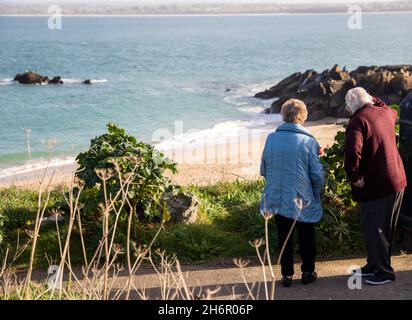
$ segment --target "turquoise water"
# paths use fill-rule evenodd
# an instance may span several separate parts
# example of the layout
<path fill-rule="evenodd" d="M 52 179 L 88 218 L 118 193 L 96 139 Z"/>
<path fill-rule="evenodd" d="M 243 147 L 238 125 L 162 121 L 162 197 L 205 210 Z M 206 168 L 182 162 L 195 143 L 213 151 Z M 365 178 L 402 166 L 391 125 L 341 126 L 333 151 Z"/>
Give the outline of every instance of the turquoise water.
<path fill-rule="evenodd" d="M 91 138 L 104 132 L 106 122 L 116 122 L 141 139 L 151 142 L 154 130 L 164 128 L 174 132 L 175 121 L 183 121 L 183 130 L 211 128 L 219 123 L 234 124 L 238 120 L 247 121 L 263 108 L 263 103 L 250 97 L 256 92 L 292 73 L 310 68 L 321 70 L 332 67 L 336 63 L 351 69 L 359 65 L 412 63 L 412 13 L 397 14 L 364 14 L 362 30 L 353 31 L 347 28 L 347 15 L 216 16 L 198 17 L 63 17 L 63 30 L 48 30 L 46 17 L 0 17 L 0 85 L 0 166 L 11 166 L 28 159 L 25 128 L 31 128 L 30 140 L 32 157 L 44 157 L 47 153 L 47 140 L 59 141 L 54 151 L 56 155 L 73 155 L 87 147 Z M 83 80 L 89 78 L 108 81 L 89 86 L 73 83 L 61 86 L 27 86 L 11 84 L 5 80 L 27 69 L 31 69 L 48 76 L 60 75 L 64 78 Z"/>

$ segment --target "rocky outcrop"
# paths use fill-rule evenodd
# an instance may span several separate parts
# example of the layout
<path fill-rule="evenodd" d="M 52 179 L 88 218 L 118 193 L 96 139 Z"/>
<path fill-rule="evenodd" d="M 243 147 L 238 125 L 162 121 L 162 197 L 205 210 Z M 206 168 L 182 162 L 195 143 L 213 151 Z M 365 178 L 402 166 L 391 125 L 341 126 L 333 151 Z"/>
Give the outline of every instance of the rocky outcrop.
<path fill-rule="evenodd" d="M 163 197 L 171 216 L 171 220 L 176 223 L 181 223 L 190 224 L 195 222 L 197 218 L 199 206 L 199 202 L 194 194 L 187 192 L 178 192 L 177 194 L 169 193 L 165 194 Z"/>
<path fill-rule="evenodd" d="M 313 70 L 295 73 L 279 82 L 279 83 L 267 90 L 257 93 L 255 97 L 263 99 L 268 99 L 279 98 L 265 111 L 268 113 L 279 113 L 282 105 L 285 101 L 291 98 L 296 98 L 305 102 L 308 109 L 308 120 L 318 120 L 327 117 L 348 117 L 345 107 L 345 98 L 346 92 L 350 89 L 358 86 L 363 87 L 371 94 L 380 98 L 388 104 L 399 104 L 402 100 L 412 88 L 412 65 L 380 66 L 362 66 L 350 72 L 335 65 L 330 70 L 326 70 L 320 73 Z"/>
<path fill-rule="evenodd" d="M 12 80 L 17 81 L 21 84 L 47 84 L 49 81 L 48 77 L 45 77 L 40 75 L 36 73 L 31 71 L 28 71 L 22 74 L 18 74 L 13 78 L 15 79 Z"/>
<path fill-rule="evenodd" d="M 51 84 L 63 84 L 63 82 L 60 76 L 56 76 L 54 77 L 50 80 L 49 81 L 48 83 Z"/>
<path fill-rule="evenodd" d="M 16 75 L 13 80 L 18 82 L 21 84 L 63 84 L 64 82 L 60 76 L 56 76 L 51 79 L 50 80 L 47 76 L 43 76 L 32 71 L 26 71 L 25 73 Z M 92 84 L 92 79 L 88 79 L 83 81 L 79 81 L 79 83 L 88 84 Z"/>

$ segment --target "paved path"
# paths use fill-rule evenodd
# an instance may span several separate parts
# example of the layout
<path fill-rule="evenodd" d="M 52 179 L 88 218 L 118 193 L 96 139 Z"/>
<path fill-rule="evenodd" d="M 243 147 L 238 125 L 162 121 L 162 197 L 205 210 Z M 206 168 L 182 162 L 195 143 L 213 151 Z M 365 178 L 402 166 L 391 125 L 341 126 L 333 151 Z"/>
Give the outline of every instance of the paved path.
<path fill-rule="evenodd" d="M 276 289 L 276 299 L 371 299 L 412 299 L 412 255 L 393 256 L 393 264 L 398 279 L 393 283 L 380 286 L 370 286 L 361 281 L 361 289 L 348 289 L 348 268 L 353 265 L 364 266 L 365 259 L 349 259 L 317 262 L 318 281 L 308 285 L 301 284 L 300 279 L 299 264 L 295 265 L 296 278 L 291 288 L 284 288 L 277 284 Z M 194 266 L 187 266 L 182 268 L 186 277 L 187 285 L 197 293 L 201 290 L 202 294 L 208 289 L 221 288 L 215 299 L 245 299 L 248 295 L 238 267 L 222 267 L 211 264 L 203 264 Z M 143 269 L 142 274 L 135 277 L 134 281 L 137 286 L 146 288 L 146 294 L 151 298 L 158 296 L 160 292 L 159 279 L 157 275 Z M 263 275 L 261 266 L 256 265 L 244 268 L 246 281 L 254 288 L 254 295 L 256 295 L 260 282 L 260 298 L 264 299 Z M 115 286 L 122 286 L 126 278 L 119 278 Z"/>
<path fill-rule="evenodd" d="M 301 284 L 300 279 L 299 265 L 295 263 L 295 271 L 296 277 L 291 288 L 284 288 L 277 282 L 275 299 L 296 299 L 300 300 L 313 299 L 342 299 L 369 300 L 382 299 L 386 300 L 393 299 L 412 299 L 412 255 L 393 256 L 392 263 L 397 275 L 396 281 L 390 284 L 379 286 L 370 286 L 361 281 L 361 289 L 348 289 L 348 271 L 351 266 L 363 266 L 366 259 L 347 259 L 323 261 L 318 262 L 316 266 L 318 275 L 318 281 L 308 285 Z M 204 297 L 207 289 L 213 290 L 220 286 L 220 290 L 213 299 L 250 299 L 239 268 L 234 265 L 231 260 L 217 262 L 182 266 L 183 273 L 189 290 L 193 290 L 196 296 Z M 159 277 L 154 271 L 152 267 L 142 266 L 133 280 L 134 286 L 139 289 L 144 288 L 148 299 L 161 299 L 161 282 Z M 262 267 L 254 262 L 253 264 L 244 268 L 244 274 L 247 282 L 253 289 L 253 296 L 265 299 Z M 126 288 L 127 275 L 124 271 L 123 274 L 111 280 L 113 294 L 118 292 L 118 288 Z M 46 275 L 44 271 L 36 270 L 33 277 L 36 281 L 44 282 Z M 135 291 L 131 294 L 130 299 L 141 299 Z M 24 277 L 25 272 L 20 272 L 19 277 Z M 78 276 L 82 279 L 80 270 L 78 270 Z M 267 273 L 269 278 L 269 269 Z"/>

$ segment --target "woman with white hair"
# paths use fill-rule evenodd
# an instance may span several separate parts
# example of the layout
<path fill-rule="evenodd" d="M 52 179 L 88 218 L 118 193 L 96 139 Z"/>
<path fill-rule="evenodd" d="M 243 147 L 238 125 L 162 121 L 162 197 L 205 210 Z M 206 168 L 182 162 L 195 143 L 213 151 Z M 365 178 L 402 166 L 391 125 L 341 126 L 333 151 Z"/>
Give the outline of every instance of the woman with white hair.
<path fill-rule="evenodd" d="M 406 186 L 406 177 L 402 161 L 397 148 L 395 133 L 395 125 L 397 118 L 397 112 L 388 106 L 381 100 L 368 94 L 365 89 L 358 87 L 348 91 L 346 97 L 347 110 L 352 114 L 346 131 L 345 152 L 345 170 L 351 183 L 353 199 L 360 202 L 362 214 L 361 223 L 368 256 L 366 265 L 355 272 L 363 277 L 367 277 L 366 282 L 372 285 L 386 284 L 395 280 L 395 274 L 391 264 L 391 248 L 394 232 L 402 203 L 403 191 Z"/>
<path fill-rule="evenodd" d="M 291 287 L 294 272 L 293 243 L 293 231 L 296 226 L 299 240 L 300 254 L 302 260 L 301 270 L 302 274 L 302 283 L 307 284 L 316 280 L 315 265 L 316 248 L 314 223 L 319 222 L 322 216 L 322 209 L 320 197 L 324 181 L 324 175 L 322 165 L 319 158 L 320 148 L 315 138 L 302 126 L 308 116 L 306 106 L 301 100 L 290 99 L 283 104 L 281 111 L 284 122 L 276 131 L 268 136 L 262 156 L 261 169 L 261 174 L 265 179 L 265 185 L 262 196 L 261 207 L 261 213 L 267 216 L 274 215 L 277 228 L 278 244 L 281 249 L 285 245 L 281 260 L 282 286 Z"/>

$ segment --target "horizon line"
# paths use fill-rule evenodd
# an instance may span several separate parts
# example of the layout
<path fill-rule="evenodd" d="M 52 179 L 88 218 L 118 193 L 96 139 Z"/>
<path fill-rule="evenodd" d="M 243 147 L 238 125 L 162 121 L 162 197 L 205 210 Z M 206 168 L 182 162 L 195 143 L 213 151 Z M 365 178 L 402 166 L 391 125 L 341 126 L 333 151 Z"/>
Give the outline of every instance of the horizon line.
<path fill-rule="evenodd" d="M 63 17 L 186 17 L 209 16 L 272 16 L 295 15 L 348 15 L 348 12 L 340 11 L 333 11 L 329 12 L 287 12 L 249 13 L 172 13 L 144 14 L 62 14 Z M 362 14 L 395 14 L 412 13 L 412 10 L 389 10 L 385 11 L 363 11 Z M 6 13 L 4 14 L 0 13 L 0 16 L 7 17 L 50 17 L 50 14 L 38 14 L 34 13 L 28 14 L 10 14 Z"/>

